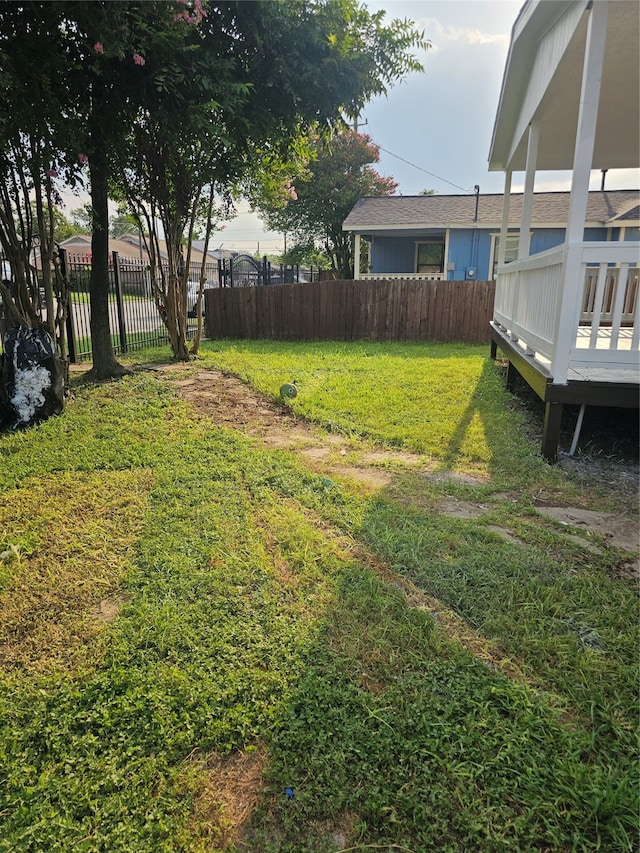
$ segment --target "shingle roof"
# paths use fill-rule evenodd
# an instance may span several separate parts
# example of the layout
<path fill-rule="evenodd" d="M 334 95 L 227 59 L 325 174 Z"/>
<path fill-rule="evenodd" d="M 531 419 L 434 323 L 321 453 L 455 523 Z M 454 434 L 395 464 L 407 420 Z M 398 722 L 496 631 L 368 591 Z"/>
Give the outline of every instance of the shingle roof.
<path fill-rule="evenodd" d="M 368 197 L 359 199 L 343 223 L 343 229 L 363 232 L 390 229 L 415 229 L 480 226 L 487 227 L 499 227 L 502 219 L 503 194 L 480 194 L 478 198 L 478 216 L 475 222 L 476 198 L 474 194 L 458 195 L 400 196 Z M 589 224 L 604 224 L 618 217 L 633 219 L 632 211 L 640 202 L 640 190 L 590 191 L 586 219 Z M 532 224 L 539 225 L 564 225 L 568 218 L 570 192 L 544 192 L 534 194 Z M 510 202 L 510 225 L 516 227 L 520 224 L 523 194 L 512 194 Z"/>

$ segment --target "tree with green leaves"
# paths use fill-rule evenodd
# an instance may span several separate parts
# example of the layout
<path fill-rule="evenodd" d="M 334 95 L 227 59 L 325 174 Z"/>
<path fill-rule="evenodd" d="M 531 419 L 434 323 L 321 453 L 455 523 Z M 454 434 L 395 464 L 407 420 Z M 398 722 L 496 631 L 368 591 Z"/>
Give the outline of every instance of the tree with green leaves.
<path fill-rule="evenodd" d="M 8 324 L 35 328 L 44 325 L 56 337 L 63 357 L 65 353 L 65 318 L 67 306 L 66 284 L 60 268 L 56 245 L 60 235 L 60 220 L 56 214 L 61 181 L 73 186 L 77 176 L 77 164 L 69 159 L 61 143 L 62 135 L 68 141 L 73 139 L 76 127 L 73 108 L 63 112 L 54 90 L 65 73 L 67 60 L 56 46 L 57 33 L 51 30 L 53 19 L 51 3 L 37 9 L 37 4 L 12 3 L 3 5 L 0 11 L 0 169 L 2 176 L 0 195 L 0 247 L 10 273 L 10 280 L 0 283 L 0 292 Z M 40 301 L 40 286 L 44 291 L 46 321 L 42 320 L 36 309 Z M 70 105 L 72 98 L 67 91 L 64 102 Z"/>
<path fill-rule="evenodd" d="M 280 175 L 309 154 L 310 140 L 341 124 L 341 114 L 358 111 L 365 99 L 384 90 L 395 78 L 419 67 L 409 50 L 422 41 L 407 21 L 383 27 L 381 14 L 372 16 L 351 0 L 293 0 L 288 4 L 265 2 L 216 4 L 209 15 L 203 7 L 194 8 L 188 21 L 190 41 L 201 38 L 201 52 L 174 55 L 173 75 L 183 81 L 179 89 L 165 67 L 154 69 L 150 53 L 146 58 L 144 72 L 147 77 L 145 108 L 133 125 L 133 143 L 120 178 L 121 192 L 153 238 L 154 224 L 161 221 L 168 258 L 166 266 L 158 263 L 152 239 L 149 248 L 156 296 L 176 357 L 187 358 L 186 289 L 190 244 L 199 211 L 207 208 L 221 215 L 221 206 L 214 199 L 229 203 L 231 191 L 249 186 L 277 185 Z M 180 265 L 183 244 L 187 263 Z"/>
<path fill-rule="evenodd" d="M 398 186 L 392 178 L 382 177 L 371 165 L 379 161 L 379 149 L 368 136 L 348 130 L 330 140 L 318 139 L 313 157 L 305 169 L 293 177 L 289 185 L 263 195 L 256 203 L 269 229 L 286 232 L 296 244 L 288 253 L 308 254 L 320 245 L 329 259 L 334 273 L 340 278 L 353 278 L 353 237 L 342 229 L 342 223 L 360 197 L 392 195 Z"/>
<path fill-rule="evenodd" d="M 77 208 L 74 208 L 71 212 L 71 223 L 78 229 L 77 233 L 90 234 L 91 232 L 93 221 L 93 217 L 90 203 L 86 203 Z"/>
<path fill-rule="evenodd" d="M 155 220 L 161 219 L 169 257 L 164 315 L 173 329 L 172 344 L 176 357 L 189 357 L 185 343 L 186 279 L 179 276 L 181 250 L 199 213 L 217 194 L 227 198 L 232 189 L 270 180 L 309 151 L 309 140 L 341 125 L 343 115 L 357 115 L 368 100 L 411 71 L 422 70 L 412 51 L 425 43 L 407 20 L 383 24 L 384 12 L 371 13 L 354 0 L 306 0 L 204 3 L 200 0 L 152 0 L 116 3 L 99 0 L 76 2 L 34 0 L 29 4 L 6 4 L 20 9 L 4 27 L 5 10 L 0 11 L 3 71 L 8 56 L 12 84 L 22 95 L 21 120 L 29 131 L 29 111 L 42 112 L 42 95 L 36 103 L 30 87 L 47 90 L 47 141 L 71 171 L 72 165 L 89 167 L 92 219 L 91 328 L 94 359 L 91 374 L 98 379 L 122 374 L 111 347 L 108 306 L 108 194 L 118 189 L 138 217 L 143 201 Z M 25 55 L 36 50 L 49 54 L 44 71 L 36 61 L 25 65 Z M 38 33 L 37 45 L 32 42 L 32 29 Z"/>
<path fill-rule="evenodd" d="M 115 215 L 111 216 L 109 220 L 109 232 L 112 237 L 116 239 L 130 233 L 137 233 L 139 229 L 139 224 L 135 217 L 128 212 L 128 207 L 124 204 L 120 204 Z"/>

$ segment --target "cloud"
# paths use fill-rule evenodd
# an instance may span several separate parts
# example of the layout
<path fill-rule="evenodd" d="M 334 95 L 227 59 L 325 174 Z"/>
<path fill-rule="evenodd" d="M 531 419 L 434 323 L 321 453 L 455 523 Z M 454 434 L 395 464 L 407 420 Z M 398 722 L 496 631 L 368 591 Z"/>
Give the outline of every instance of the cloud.
<path fill-rule="evenodd" d="M 444 25 L 435 18 L 421 18 L 416 24 L 416 29 L 424 31 L 426 37 L 432 41 L 434 50 L 438 50 L 438 41 L 451 41 L 460 42 L 471 45 L 483 45 L 488 44 L 499 45 L 506 50 L 510 39 L 509 35 L 504 33 L 487 33 L 480 30 L 449 25 Z"/>

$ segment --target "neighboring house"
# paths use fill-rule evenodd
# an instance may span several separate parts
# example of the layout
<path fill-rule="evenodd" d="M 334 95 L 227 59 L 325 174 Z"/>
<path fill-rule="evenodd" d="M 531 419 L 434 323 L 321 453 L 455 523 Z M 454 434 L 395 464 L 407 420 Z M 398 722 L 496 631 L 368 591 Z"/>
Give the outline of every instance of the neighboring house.
<path fill-rule="evenodd" d="M 343 224 L 343 229 L 355 234 L 355 279 L 390 279 L 485 280 L 494 278 L 498 261 L 504 194 L 471 194 L 467 195 L 393 196 L 360 198 Z M 640 192 L 635 190 L 589 192 L 583 239 L 588 241 L 637 240 L 640 223 Z M 563 244 L 569 213 L 570 192 L 547 192 L 534 194 L 529 228 L 530 252 L 534 254 Z M 505 262 L 517 258 L 523 194 L 512 194 L 509 207 L 509 229 L 506 237 Z"/>
<path fill-rule="evenodd" d="M 125 234 L 117 238 L 109 238 L 110 272 L 110 279 L 115 282 L 115 269 L 114 252 L 118 257 L 118 281 L 124 293 L 152 296 L 151 282 L 149 276 L 149 258 L 144 242 L 138 234 Z M 89 271 L 91 267 L 91 235 L 79 234 L 71 237 L 60 243 L 60 247 L 65 251 L 67 267 L 72 287 L 89 288 Z M 187 283 L 187 307 L 189 316 L 195 316 L 200 280 L 204 243 L 199 247 L 194 243 L 191 250 L 190 265 Z M 205 265 L 206 287 L 217 287 L 220 283 L 220 261 L 236 254 L 226 251 L 212 250 L 207 253 Z M 166 244 L 161 240 L 159 244 L 161 263 L 166 269 L 167 257 Z"/>
<path fill-rule="evenodd" d="M 148 263 L 148 255 L 143 241 L 138 234 L 125 234 L 118 238 L 109 238 L 109 253 L 117 251 L 121 258 Z M 91 235 L 79 234 L 70 237 L 60 244 L 61 248 L 65 249 L 70 257 L 91 258 Z M 232 257 L 237 253 L 219 249 L 217 250 L 209 250 L 207 254 L 207 263 L 215 264 L 219 259 Z M 193 241 L 191 255 L 191 264 L 198 264 L 202 262 L 204 245 L 203 241 Z M 160 250 L 161 258 L 166 262 L 167 254 L 164 241 L 160 241 Z"/>
<path fill-rule="evenodd" d="M 640 3 L 615 0 L 528 0 L 514 24 L 489 155 L 489 169 L 506 173 L 492 335 L 492 352 L 499 348 L 509 360 L 507 382 L 512 383 L 517 370 L 546 405 L 542 451 L 552 461 L 556 456 L 563 403 L 581 405 L 572 450 L 577 440 L 585 405 L 638 407 L 640 384 L 640 326 L 638 290 L 638 207 L 621 210 L 620 228 L 595 241 L 585 239 L 585 227 L 590 227 L 590 172 L 640 167 Z M 555 247 L 535 254 L 532 243 L 535 175 L 538 170 L 572 170 L 567 226 L 562 243 Z M 506 265 L 502 240 L 514 218 L 510 209 L 512 172 L 525 171 L 524 195 L 519 216 L 520 235 L 516 259 Z"/>

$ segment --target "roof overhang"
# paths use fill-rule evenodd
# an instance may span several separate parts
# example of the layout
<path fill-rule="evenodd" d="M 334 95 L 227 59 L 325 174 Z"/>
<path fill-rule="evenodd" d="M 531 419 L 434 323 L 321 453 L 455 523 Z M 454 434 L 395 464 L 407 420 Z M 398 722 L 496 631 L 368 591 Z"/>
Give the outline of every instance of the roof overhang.
<path fill-rule="evenodd" d="M 640 4 L 634 0 L 527 0 L 514 24 L 494 128 L 489 157 L 489 171 L 523 171 L 526 166 L 528 125 L 535 121 L 541 126 L 536 164 L 537 170 L 571 170 L 573 165 L 589 12 L 592 2 L 606 3 L 608 8 L 605 52 L 592 169 L 636 168 L 640 162 Z"/>

